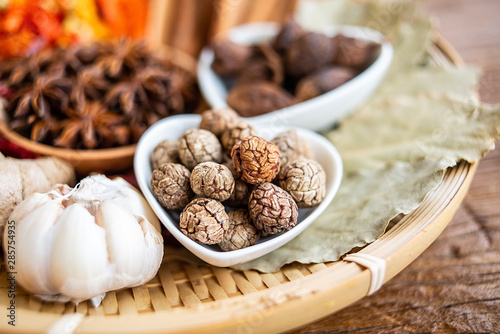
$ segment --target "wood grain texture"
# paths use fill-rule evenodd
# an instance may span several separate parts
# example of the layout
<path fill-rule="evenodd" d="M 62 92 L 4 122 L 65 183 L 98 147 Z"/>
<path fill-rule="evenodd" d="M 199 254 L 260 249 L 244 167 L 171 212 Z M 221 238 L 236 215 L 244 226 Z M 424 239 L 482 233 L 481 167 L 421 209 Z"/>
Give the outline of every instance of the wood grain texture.
<path fill-rule="evenodd" d="M 495 333 L 500 333 L 500 149 L 491 152 L 481 162 L 467 197 L 452 221 L 436 241 L 416 260 L 374 294 L 360 300 L 350 307 L 290 333 Z M 483 101 L 490 103 L 500 103 L 500 25 L 498 21 L 500 14 L 500 0 L 433 0 L 424 2 L 429 11 L 438 18 L 441 32 L 457 50 L 467 64 L 481 66 L 483 73 L 480 82 L 480 94 Z"/>

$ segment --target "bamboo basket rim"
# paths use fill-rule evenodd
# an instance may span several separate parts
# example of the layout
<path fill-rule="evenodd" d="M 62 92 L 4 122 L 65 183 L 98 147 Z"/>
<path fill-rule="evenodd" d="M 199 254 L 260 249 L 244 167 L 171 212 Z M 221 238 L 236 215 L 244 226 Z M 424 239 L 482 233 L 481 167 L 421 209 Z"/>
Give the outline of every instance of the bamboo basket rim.
<path fill-rule="evenodd" d="M 292 329 L 313 321 L 343 308 L 367 295 L 371 277 L 369 270 L 357 264 L 340 260 L 335 262 L 306 265 L 289 264 L 277 272 L 285 279 L 284 284 L 277 279 L 277 274 L 261 274 L 254 271 L 239 271 L 208 266 L 213 273 L 208 274 L 194 264 L 183 265 L 184 277 L 175 280 L 171 271 L 160 272 L 158 281 L 145 289 L 151 293 L 150 308 L 153 312 L 142 312 L 141 287 L 111 293 L 116 313 L 108 315 L 90 315 L 90 310 L 77 308 L 68 311 L 68 306 L 48 308 L 43 312 L 43 305 L 36 305 L 35 310 L 30 310 L 30 303 L 37 303 L 31 297 L 18 312 L 18 325 L 14 328 L 14 332 L 35 333 L 44 332 L 60 319 L 62 313 L 88 312 L 74 333 L 200 333 L 243 332 L 254 331 L 270 333 Z M 451 220 L 467 192 L 479 163 L 460 162 L 457 166 L 448 169 L 441 184 L 427 196 L 419 207 L 405 216 L 392 228 L 378 239 L 364 248 L 359 252 L 374 255 L 387 261 L 387 271 L 384 279 L 385 283 L 406 267 L 434 241 Z M 446 57 L 447 62 L 459 67 L 465 63 L 440 33 L 434 35 L 434 47 Z M 153 301 L 153 289 L 163 290 L 165 302 L 174 293 L 172 283 L 178 289 L 176 298 L 181 302 L 181 307 L 163 310 L 155 310 L 161 303 Z M 215 296 L 200 302 L 191 302 L 198 297 L 206 294 Z M 5 293 L 0 293 L 0 305 L 4 306 L 9 302 Z M 0 324 L 0 332 L 13 330 L 3 320 Z M 177 258 L 175 254 L 166 257 L 166 262 L 176 263 Z M 225 300 L 215 298 L 223 289 L 227 295 Z M 6 274 L 4 270 L 0 277 L 3 283 Z"/>

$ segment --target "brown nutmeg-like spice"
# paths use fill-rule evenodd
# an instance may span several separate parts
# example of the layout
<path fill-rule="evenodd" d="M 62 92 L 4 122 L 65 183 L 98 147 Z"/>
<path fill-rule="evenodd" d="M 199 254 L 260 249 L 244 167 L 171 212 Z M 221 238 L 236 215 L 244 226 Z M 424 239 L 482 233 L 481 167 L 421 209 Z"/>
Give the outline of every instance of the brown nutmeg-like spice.
<path fill-rule="evenodd" d="M 349 37 L 339 34 L 332 39 L 338 51 L 335 58 L 334 62 L 339 65 L 352 67 L 361 70 L 365 68 L 376 58 L 376 54 L 381 45 L 370 41 L 366 41 L 361 39 Z"/>
<path fill-rule="evenodd" d="M 289 193 L 277 186 L 271 183 L 263 183 L 255 188 L 251 193 L 248 205 L 250 216 L 256 228 L 268 234 L 274 234 L 289 230 L 296 225 L 298 216 L 298 210 L 297 205 Z"/>
<path fill-rule="evenodd" d="M 300 160 L 293 161 L 280 171 L 279 176 L 279 185 L 292 196 L 299 207 L 303 208 L 315 206 L 322 202 L 325 196 L 326 186 L 326 176 L 322 167 L 317 161 L 308 159 L 298 159 Z"/>
<path fill-rule="evenodd" d="M 181 231 L 192 240 L 205 244 L 216 244 L 222 241 L 228 227 L 229 219 L 224 207 L 220 202 L 214 199 L 204 198 L 196 198 L 188 204 L 180 215 L 180 219 L 179 226 Z"/>
<path fill-rule="evenodd" d="M 283 53 L 287 50 L 294 41 L 304 34 L 304 31 L 300 25 L 292 19 L 289 19 L 283 26 L 278 34 L 274 40 L 272 45 L 277 52 Z"/>
<path fill-rule="evenodd" d="M 234 169 L 232 162 L 227 162 L 223 164 L 231 171 L 235 182 L 234 188 L 230 196 L 224 203 L 230 206 L 235 207 L 248 207 L 248 202 L 249 196 L 252 190 L 252 185 L 249 184 L 239 179 Z"/>
<path fill-rule="evenodd" d="M 250 136 L 257 135 L 257 133 L 253 126 L 247 123 L 243 122 L 239 122 L 237 125 L 225 131 L 224 132 L 221 137 L 221 142 L 224 149 L 226 153 L 230 156 L 233 146 L 239 141 L 245 138 Z"/>
<path fill-rule="evenodd" d="M 162 165 L 166 163 L 179 163 L 179 159 L 178 140 L 173 140 L 167 139 L 159 143 L 154 149 L 151 155 L 151 164 L 153 169 L 158 169 Z"/>
<path fill-rule="evenodd" d="M 234 188 L 229 198 L 224 202 L 228 205 L 235 207 L 247 207 L 249 198 L 251 192 L 252 186 L 245 182 L 236 178 Z"/>
<path fill-rule="evenodd" d="M 229 93 L 227 99 L 228 105 L 238 112 L 240 116 L 247 117 L 252 117 L 287 107 L 295 103 L 293 96 L 288 93 L 288 92 L 278 85 L 270 82 L 260 81 L 255 83 L 249 83 L 236 86 Z"/>
<path fill-rule="evenodd" d="M 290 130 L 279 134 L 271 141 L 276 144 L 280 152 L 281 156 L 281 169 L 285 167 L 288 163 L 303 157 L 309 158 L 313 158 L 313 153 L 311 148 L 306 141 L 300 138 L 295 130 Z"/>
<path fill-rule="evenodd" d="M 214 59 L 212 65 L 212 69 L 218 74 L 222 76 L 228 76 L 237 75 L 245 66 L 252 52 L 251 48 L 248 46 L 238 44 L 226 39 L 216 41 L 213 45 Z"/>
<path fill-rule="evenodd" d="M 331 66 L 320 70 L 313 74 L 300 80 L 297 85 L 295 95 L 298 101 L 304 101 L 318 96 L 342 85 L 352 79 L 358 74 L 357 71 L 352 68 L 339 66 Z"/>
<path fill-rule="evenodd" d="M 223 239 L 218 245 L 225 251 L 230 251 L 244 248 L 255 244 L 260 239 L 260 231 L 256 229 L 252 222 L 247 210 L 240 210 L 229 211 L 228 214 L 229 220 L 228 229 L 225 234 Z"/>
<path fill-rule="evenodd" d="M 271 181 L 279 173 L 281 156 L 277 146 L 273 143 L 268 141 L 261 137 L 255 136 L 250 136 L 235 144 L 232 151 L 231 155 L 234 167 L 236 173 L 242 180 L 251 184 L 258 184 Z"/>
<path fill-rule="evenodd" d="M 237 125 L 239 121 L 239 117 L 237 113 L 233 110 L 229 108 L 221 108 L 219 109 L 213 109 L 207 110 L 202 113 L 202 117 L 200 125 L 200 128 L 212 132 L 215 136 L 220 137 L 224 131 Z"/>
<path fill-rule="evenodd" d="M 160 204 L 166 208 L 174 210 L 182 208 L 188 203 L 191 196 L 190 179 L 190 171 L 181 164 L 167 163 L 161 166 L 160 168 L 153 171 L 150 183 L 154 195 Z"/>
<path fill-rule="evenodd" d="M 192 189 L 197 195 L 204 197 L 212 198 L 220 201 L 224 201 L 229 198 L 234 189 L 235 183 L 232 173 L 226 166 L 211 162 L 205 162 L 197 165 L 193 170 L 191 174 L 190 181 Z"/>
<path fill-rule="evenodd" d="M 259 44 L 253 47 L 253 54 L 248 63 L 238 76 L 237 85 L 261 81 L 270 81 L 278 84 L 282 84 L 284 77 L 284 71 L 282 59 L 278 53 L 268 44 Z"/>
<path fill-rule="evenodd" d="M 179 140 L 179 157 L 182 163 L 189 169 L 193 169 L 198 164 L 204 162 L 211 161 L 219 163 L 222 162 L 223 157 L 222 152 L 222 147 L 216 136 L 209 131 L 202 129 L 191 129 L 184 133 Z"/>
<path fill-rule="evenodd" d="M 335 46 L 327 36 L 319 33 L 307 32 L 294 41 L 289 48 L 286 54 L 286 69 L 288 74 L 294 77 L 298 77 L 311 74 L 331 62 L 334 57 L 336 51 Z"/>

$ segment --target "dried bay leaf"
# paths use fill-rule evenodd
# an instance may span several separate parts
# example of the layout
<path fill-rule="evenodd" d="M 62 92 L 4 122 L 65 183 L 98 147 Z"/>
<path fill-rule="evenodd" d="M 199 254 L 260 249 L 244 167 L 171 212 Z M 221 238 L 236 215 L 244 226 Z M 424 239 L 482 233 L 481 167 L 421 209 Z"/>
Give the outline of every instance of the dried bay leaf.
<path fill-rule="evenodd" d="M 478 77 L 480 72 L 478 69 L 470 67 L 453 67 L 439 68 L 430 66 L 423 68 L 419 67 L 400 72 L 397 76 L 383 82 L 376 93 L 373 98 L 377 100 L 385 98 L 392 95 L 405 95 L 416 96 L 426 94 L 431 98 L 434 95 L 446 93 L 453 94 L 464 97 L 476 98 L 477 94 Z"/>
<path fill-rule="evenodd" d="M 459 99 L 444 95 L 438 97 L 412 96 L 399 95 L 377 101 L 368 105 L 343 122 L 339 129 L 330 133 L 328 137 L 336 146 L 342 156 L 346 173 L 367 169 L 383 168 L 388 163 L 398 161 L 413 162 L 425 158 L 441 162 L 441 169 L 455 165 L 458 160 L 465 160 L 472 162 L 478 160 L 493 146 L 495 139 L 499 137 L 500 113 L 490 112 L 489 109 L 481 108 L 471 100 Z"/>
<path fill-rule="evenodd" d="M 441 182 L 443 173 L 440 169 L 440 163 L 435 161 L 423 160 L 415 164 L 398 162 L 386 169 L 373 171 L 367 171 L 344 178 L 338 193 L 332 203 L 319 218 L 302 233 L 293 240 L 271 253 L 250 262 L 234 267 L 242 270 L 255 269 L 265 272 L 275 271 L 285 264 L 296 261 L 303 263 L 334 261 L 353 248 L 372 242 L 384 232 L 389 221 L 400 213 L 407 213 L 416 208 L 422 201 L 427 193 L 433 189 Z"/>

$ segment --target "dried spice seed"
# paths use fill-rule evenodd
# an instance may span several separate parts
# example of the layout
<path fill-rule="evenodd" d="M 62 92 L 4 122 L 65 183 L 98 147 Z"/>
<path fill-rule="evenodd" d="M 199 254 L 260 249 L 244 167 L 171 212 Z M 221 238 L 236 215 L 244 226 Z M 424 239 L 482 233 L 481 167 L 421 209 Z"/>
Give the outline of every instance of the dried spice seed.
<path fill-rule="evenodd" d="M 266 141 L 265 139 L 257 136 L 250 136 L 234 145 L 231 155 L 236 174 L 244 181 L 253 184 L 258 184 L 272 181 L 278 173 L 280 168 L 281 155 L 277 147 L 274 143 Z"/>
<path fill-rule="evenodd" d="M 300 159 L 292 162 L 280 171 L 279 176 L 279 186 L 289 193 L 295 201 L 299 207 L 303 208 L 316 206 L 321 203 L 325 196 L 326 188 L 326 175 L 322 167 L 317 161 L 308 159 Z"/>
<path fill-rule="evenodd" d="M 289 230 L 296 225 L 298 216 L 298 209 L 296 204 L 291 195 L 279 187 L 271 183 L 263 183 L 255 188 L 251 193 L 248 206 L 250 215 L 256 228 L 268 234 L 274 234 Z"/>
<path fill-rule="evenodd" d="M 221 137 L 221 142 L 224 149 L 226 153 L 230 156 L 232 151 L 232 149 L 237 142 L 247 137 L 257 135 L 257 133 L 253 126 L 247 123 L 243 122 L 238 122 L 235 126 L 224 131 Z"/>
<path fill-rule="evenodd" d="M 248 202 L 249 196 L 252 190 L 252 185 L 249 184 L 239 179 L 234 169 L 232 161 L 224 163 L 224 164 L 231 172 L 235 181 L 234 188 L 229 198 L 224 203 L 228 205 L 234 207 L 248 207 Z"/>
<path fill-rule="evenodd" d="M 336 46 L 338 51 L 334 60 L 335 63 L 341 66 L 351 67 L 362 70 L 368 66 L 376 58 L 376 53 L 379 49 L 380 45 L 371 41 L 365 41 L 360 39 L 349 37 L 339 34 L 333 38 L 333 41 Z"/>
<path fill-rule="evenodd" d="M 293 105 L 295 102 L 293 97 L 285 90 L 278 85 L 268 82 L 259 82 L 246 84 L 234 87 L 229 93 L 227 99 L 228 105 L 238 112 L 242 117 L 251 117 L 267 113 Z"/>
<path fill-rule="evenodd" d="M 253 54 L 246 65 L 242 70 L 238 77 L 236 85 L 238 85 L 260 81 L 269 81 L 278 84 L 282 84 L 284 79 L 284 70 L 282 61 L 280 56 L 269 44 L 260 44 L 253 47 Z"/>
<path fill-rule="evenodd" d="M 232 127 L 236 126 L 239 121 L 239 117 L 237 113 L 233 110 L 229 108 L 221 108 L 219 109 L 213 109 L 207 110 L 202 113 L 202 119 L 200 124 L 200 128 L 207 130 L 211 132 L 219 138 L 222 134 L 222 133 Z"/>
<path fill-rule="evenodd" d="M 260 231 L 256 229 L 252 222 L 247 210 L 243 210 L 239 210 L 229 211 L 228 214 L 229 220 L 228 229 L 219 245 L 224 251 L 230 251 L 244 248 L 255 244 L 260 239 Z"/>
<path fill-rule="evenodd" d="M 329 38 L 322 34 L 311 32 L 307 32 L 294 41 L 291 45 L 286 54 L 286 69 L 288 74 L 295 77 L 304 76 L 311 74 L 331 62 L 334 57 L 336 50 L 334 43 L 331 42 Z"/>
<path fill-rule="evenodd" d="M 222 241 L 225 234 L 228 228 L 229 218 L 223 205 L 217 200 L 206 198 L 197 198 L 190 202 L 184 209 L 180 215 L 180 219 L 179 226 L 181 231 L 192 240 L 205 244 L 216 244 Z"/>
<path fill-rule="evenodd" d="M 160 204 L 166 208 L 174 210 L 183 208 L 188 203 L 191 196 L 190 179 L 190 171 L 181 164 L 167 163 L 158 168 L 153 171 L 150 183 L 153 193 Z"/>
<path fill-rule="evenodd" d="M 306 141 L 300 138 L 295 130 L 290 130 L 279 134 L 271 141 L 276 144 L 281 155 L 281 169 L 285 167 L 288 163 L 303 157 L 309 158 L 313 158 L 313 153 L 311 148 Z"/>
<path fill-rule="evenodd" d="M 247 207 L 249 198 L 252 188 L 249 184 L 239 179 L 236 178 L 234 188 L 229 198 L 224 202 L 228 205 L 234 207 Z"/>
<path fill-rule="evenodd" d="M 226 166 L 211 162 L 205 162 L 197 165 L 193 170 L 191 174 L 190 181 L 192 189 L 198 196 L 212 198 L 220 201 L 224 201 L 229 198 L 234 189 L 235 183 L 232 173 Z"/>
<path fill-rule="evenodd" d="M 161 142 L 154 148 L 150 158 L 151 162 L 152 169 L 158 169 L 162 165 L 166 163 L 179 163 L 179 148 L 177 140 L 172 140 L 168 139 Z"/>
<path fill-rule="evenodd" d="M 295 95 L 298 101 L 304 101 L 311 99 L 334 89 L 344 84 L 355 77 L 359 73 L 355 70 L 349 67 L 333 66 L 322 69 L 311 75 L 300 80 L 297 86 Z"/>
<path fill-rule="evenodd" d="M 238 74 L 245 66 L 249 57 L 251 56 L 251 48 L 247 46 L 237 44 L 226 39 L 227 40 L 220 40 L 215 42 L 213 46 L 214 56 L 214 60 L 212 64 L 212 68 L 214 72 L 222 76 L 230 76 Z"/>
<path fill-rule="evenodd" d="M 184 133 L 179 140 L 179 157 L 182 163 L 190 170 L 200 163 L 210 161 L 219 163 L 222 162 L 223 156 L 222 151 L 222 147 L 216 136 L 209 131 L 202 129 L 191 129 Z"/>
<path fill-rule="evenodd" d="M 291 45 L 294 41 L 304 34 L 304 31 L 301 26 L 296 23 L 293 19 L 289 19 L 283 26 L 278 34 L 274 40 L 272 46 L 273 44 L 274 49 L 281 53 L 285 53 L 286 51 Z"/>

